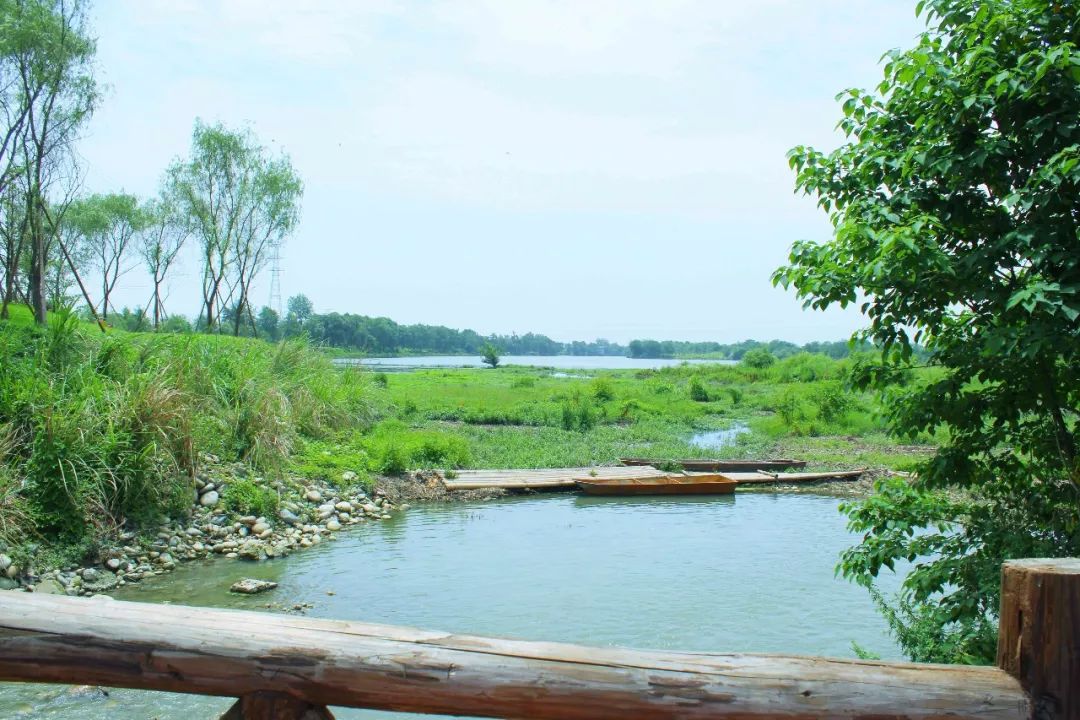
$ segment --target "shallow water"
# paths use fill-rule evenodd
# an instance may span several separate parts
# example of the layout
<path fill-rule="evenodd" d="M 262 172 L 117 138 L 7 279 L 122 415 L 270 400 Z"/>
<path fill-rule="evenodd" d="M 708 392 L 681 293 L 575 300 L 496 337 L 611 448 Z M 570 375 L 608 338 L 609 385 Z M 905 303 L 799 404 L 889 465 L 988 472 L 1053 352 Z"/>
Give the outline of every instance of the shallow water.
<path fill-rule="evenodd" d="M 693 359 L 689 360 L 664 358 L 658 359 L 630 358 L 619 356 L 503 356 L 500 360 L 501 365 L 513 365 L 585 370 L 604 369 L 653 369 L 679 365 L 684 363 L 697 364 L 706 363 L 735 364 L 735 361 Z M 334 362 L 344 365 L 356 364 L 388 370 L 399 369 L 470 367 L 475 368 L 484 367 L 480 356 L 405 356 L 400 357 L 349 359 L 339 359 Z"/>
<path fill-rule="evenodd" d="M 837 554 L 852 542 L 834 498 L 809 495 L 742 494 L 737 496 L 642 500 L 551 495 L 484 503 L 414 508 L 388 521 L 364 525 L 340 538 L 282 560 L 255 565 L 220 560 L 200 567 L 187 566 L 153 583 L 124 589 L 118 599 L 264 609 L 267 603 L 313 603 L 309 615 L 417 626 L 431 629 L 592 644 L 687 650 L 781 652 L 852 657 L 852 640 L 886 658 L 900 657 L 864 590 L 833 577 Z M 0 717 L 187 720 L 214 717 L 229 705 L 227 699 L 115 690 L 105 699 L 70 698 L 62 688 L 10 685 L 0 689 Z M 252 597 L 230 595 L 226 588 L 243 575 L 280 581 L 277 591 Z M 401 717 L 389 714 L 338 709 L 335 715 L 347 718 Z M 882 579 L 886 591 L 896 584 L 892 577 Z"/>
<path fill-rule="evenodd" d="M 689 444 L 703 449 L 716 450 L 736 444 L 740 435 L 750 432 L 750 428 L 744 424 L 736 423 L 732 427 L 720 430 L 704 431 L 696 433 L 689 438 Z"/>

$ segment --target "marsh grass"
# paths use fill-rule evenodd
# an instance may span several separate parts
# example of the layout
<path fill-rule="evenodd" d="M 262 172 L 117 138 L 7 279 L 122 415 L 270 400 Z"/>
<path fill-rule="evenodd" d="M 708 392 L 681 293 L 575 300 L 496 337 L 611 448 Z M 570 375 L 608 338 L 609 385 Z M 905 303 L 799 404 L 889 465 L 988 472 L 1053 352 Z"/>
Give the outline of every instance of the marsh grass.
<path fill-rule="evenodd" d="M 51 541 L 76 545 L 84 539 L 108 536 L 122 526 L 137 526 L 189 511 L 194 492 L 192 479 L 200 453 L 210 453 L 269 472 L 281 470 L 299 442 L 372 425 L 384 404 L 365 373 L 335 370 L 328 359 L 299 341 L 274 345 L 255 340 L 203 335 L 131 334 L 113 330 L 105 336 L 63 311 L 55 313 L 46 329 L 36 328 L 20 315 L 0 324 L 0 519 L 0 540 L 36 532 Z M 236 504 L 268 506 L 253 496 Z"/>

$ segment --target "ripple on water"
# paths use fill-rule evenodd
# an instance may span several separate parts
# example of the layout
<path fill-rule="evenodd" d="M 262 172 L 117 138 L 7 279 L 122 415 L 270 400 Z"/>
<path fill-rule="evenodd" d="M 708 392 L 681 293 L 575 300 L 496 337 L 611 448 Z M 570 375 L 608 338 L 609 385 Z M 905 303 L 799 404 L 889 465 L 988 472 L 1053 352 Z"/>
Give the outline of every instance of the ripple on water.
<path fill-rule="evenodd" d="M 254 565 L 223 562 L 184 568 L 152 584 L 125 590 L 123 599 L 265 609 L 266 602 L 313 603 L 311 615 L 483 634 L 607 645 L 710 651 L 732 650 L 850 656 L 852 640 L 888 659 L 899 655 L 864 590 L 833 577 L 838 553 L 854 541 L 837 509 L 839 499 L 809 495 L 747 494 L 719 497 L 631 499 L 547 495 L 476 504 L 418 507 L 387 521 L 365 525 L 337 540 L 281 560 Z M 229 705 L 221 699 L 116 690 L 106 699 L 56 703 L 42 700 L 40 687 L 22 685 L 0 690 L 0 717 L 19 717 L 18 707 L 33 709 L 22 717 L 134 720 L 155 717 L 166 720 L 217 716 Z M 251 597 L 231 595 L 226 588 L 240 576 L 260 577 L 281 583 L 271 594 Z M 334 713 L 343 718 L 395 717 L 391 714 L 341 710 Z M 896 586 L 892 578 L 883 578 L 886 591 Z"/>

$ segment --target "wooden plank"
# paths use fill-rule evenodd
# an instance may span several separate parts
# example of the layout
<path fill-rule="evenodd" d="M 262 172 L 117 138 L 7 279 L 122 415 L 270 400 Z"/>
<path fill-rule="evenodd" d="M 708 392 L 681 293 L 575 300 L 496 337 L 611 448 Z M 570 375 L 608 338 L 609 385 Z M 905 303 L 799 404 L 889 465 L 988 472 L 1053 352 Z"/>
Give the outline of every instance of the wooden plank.
<path fill-rule="evenodd" d="M 1029 693 L 1033 704 L 1034 717 L 1049 720 L 1080 720 L 1080 558 L 1036 559 L 1009 561 L 1002 567 L 1002 584 L 997 665 L 1017 678 Z"/>
<path fill-rule="evenodd" d="M 600 479 L 647 476 L 660 476 L 668 474 L 654 468 L 616 466 L 618 467 L 594 467 L 509 470 L 458 470 L 456 478 L 443 478 L 444 485 L 450 490 L 470 490 L 494 488 L 509 489 L 554 489 L 563 488 L 572 489 L 576 487 L 575 477 L 594 477 Z"/>
<path fill-rule="evenodd" d="M 724 475 L 743 484 L 765 484 L 774 483 L 779 484 L 790 483 L 851 480 L 855 480 L 866 473 L 865 468 L 860 470 L 846 471 L 800 472 L 796 473 L 732 472 L 725 472 Z"/>
<path fill-rule="evenodd" d="M 806 719 L 820 717 L 1021 720 L 1030 714 L 1027 699 L 1016 679 L 998 668 L 924 665 L 770 655 L 651 652 L 486 638 L 378 625 L 246 612 L 7 592 L 0 592 L 0 680 L 79 683 L 236 697 L 261 692 L 283 693 L 309 705 L 363 707 L 397 711 L 500 717 L 572 720 L 591 718 L 769 718 Z"/>

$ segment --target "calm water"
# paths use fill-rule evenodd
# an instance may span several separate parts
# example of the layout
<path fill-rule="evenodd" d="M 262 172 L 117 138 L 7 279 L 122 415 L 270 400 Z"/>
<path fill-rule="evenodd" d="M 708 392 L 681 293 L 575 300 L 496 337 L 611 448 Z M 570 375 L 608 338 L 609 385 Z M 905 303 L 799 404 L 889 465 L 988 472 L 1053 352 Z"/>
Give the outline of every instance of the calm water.
<path fill-rule="evenodd" d="M 833 577 L 837 554 L 852 542 L 834 498 L 810 495 L 741 494 L 731 497 L 639 500 L 555 495 L 476 504 L 414 508 L 390 521 L 367 525 L 334 541 L 282 560 L 257 565 L 226 562 L 185 568 L 153 584 L 127 590 L 122 599 L 262 609 L 267 602 L 312 602 L 310 615 L 418 626 L 451 631 L 607 645 L 688 650 L 782 652 L 852 657 L 852 640 L 886 658 L 900 657 L 864 590 Z M 187 720 L 216 717 L 230 704 L 225 699 L 117 690 L 107 699 L 81 700 L 55 687 L 10 685 L 0 690 L 0 717 Z M 276 591 L 256 597 L 230 596 L 227 587 L 241 576 L 265 577 L 282 583 Z M 346 718 L 402 717 L 389 714 L 338 709 L 334 714 Z"/>
<path fill-rule="evenodd" d="M 736 423 L 732 427 L 720 430 L 704 431 L 693 434 L 688 441 L 690 445 L 705 449 L 721 449 L 736 444 L 740 435 L 750 432 L 750 428 L 743 423 Z"/>
<path fill-rule="evenodd" d="M 732 361 L 715 360 L 639 359 L 615 356 L 503 356 L 500 361 L 504 365 L 517 365 L 566 369 L 592 370 L 609 369 L 652 369 L 678 365 L 684 363 L 696 364 L 705 363 L 736 364 Z M 404 357 L 344 359 L 335 360 L 339 364 L 358 364 L 366 366 L 375 366 L 385 369 L 406 369 L 460 367 L 484 367 L 480 356 L 408 356 Z"/>

